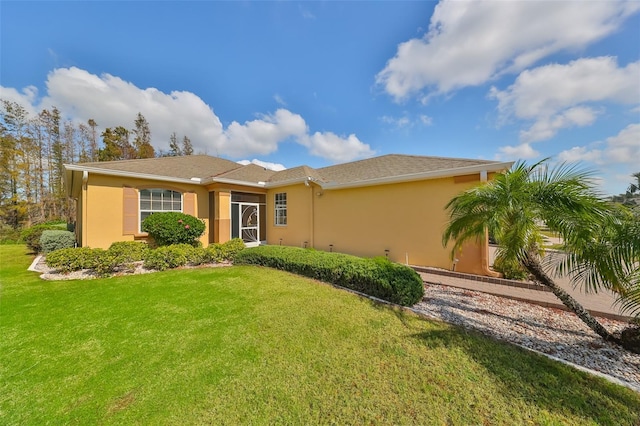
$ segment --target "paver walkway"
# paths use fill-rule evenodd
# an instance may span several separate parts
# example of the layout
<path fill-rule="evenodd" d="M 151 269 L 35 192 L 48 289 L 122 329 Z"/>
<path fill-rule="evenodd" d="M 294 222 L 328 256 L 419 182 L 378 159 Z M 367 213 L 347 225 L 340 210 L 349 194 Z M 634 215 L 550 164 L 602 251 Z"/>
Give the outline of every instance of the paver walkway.
<path fill-rule="evenodd" d="M 429 270 L 432 268 L 415 268 L 425 283 L 438 284 L 467 289 L 534 303 L 544 306 L 565 309 L 565 307 L 553 293 L 536 289 L 535 285 L 520 287 L 513 286 L 523 283 L 515 282 L 511 286 L 509 280 L 494 280 L 504 283 L 486 282 L 480 281 L 482 277 L 457 273 L 449 275 L 449 271 Z M 586 294 L 578 288 L 574 289 L 567 279 L 557 279 L 556 283 L 565 290 L 594 315 L 621 320 L 628 320 L 628 316 L 622 314 L 614 303 L 616 299 L 612 292 L 602 291 L 595 294 Z"/>

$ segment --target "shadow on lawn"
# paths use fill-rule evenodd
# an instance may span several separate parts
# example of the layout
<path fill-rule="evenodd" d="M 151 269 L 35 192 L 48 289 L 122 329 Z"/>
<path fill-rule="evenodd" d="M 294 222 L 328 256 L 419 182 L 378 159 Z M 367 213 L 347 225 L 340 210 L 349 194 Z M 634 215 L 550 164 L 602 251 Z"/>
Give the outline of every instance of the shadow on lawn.
<path fill-rule="evenodd" d="M 502 390 L 503 395 L 509 399 L 529 401 L 541 409 L 588 419 L 598 424 L 635 424 L 640 416 L 640 397 L 634 392 L 540 356 L 492 339 L 488 339 L 476 332 L 454 328 L 427 331 L 412 335 L 432 348 L 440 347 L 463 350 L 471 359 L 480 364 L 494 377 Z"/>

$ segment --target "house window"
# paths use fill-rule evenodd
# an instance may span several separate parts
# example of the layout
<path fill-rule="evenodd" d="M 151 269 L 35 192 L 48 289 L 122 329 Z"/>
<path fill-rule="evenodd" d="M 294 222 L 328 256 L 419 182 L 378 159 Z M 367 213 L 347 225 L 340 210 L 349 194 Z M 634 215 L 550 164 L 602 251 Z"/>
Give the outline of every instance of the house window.
<path fill-rule="evenodd" d="M 139 197 L 140 227 L 145 218 L 154 213 L 172 211 L 182 212 L 182 194 L 179 192 L 162 189 L 143 189 L 139 191 Z"/>
<path fill-rule="evenodd" d="M 275 193 L 275 225 L 287 225 L 287 193 Z"/>

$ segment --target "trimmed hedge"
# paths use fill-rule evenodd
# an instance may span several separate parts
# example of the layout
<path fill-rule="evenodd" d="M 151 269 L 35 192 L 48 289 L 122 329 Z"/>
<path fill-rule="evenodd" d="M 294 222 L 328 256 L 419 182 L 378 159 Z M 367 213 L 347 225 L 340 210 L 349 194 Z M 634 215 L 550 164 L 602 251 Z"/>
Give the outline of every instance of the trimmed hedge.
<path fill-rule="evenodd" d="M 188 244 L 177 244 L 159 247 L 153 250 L 147 252 L 144 258 L 144 267 L 148 269 L 163 270 L 170 269 L 186 265 L 190 265 L 194 266 L 209 263 L 219 263 L 225 261 L 232 261 L 237 254 L 246 247 L 241 239 L 237 238 L 221 244 L 212 244 L 206 248 L 198 247 L 194 247 Z"/>
<path fill-rule="evenodd" d="M 117 271 L 130 270 L 134 268 L 133 262 L 144 261 L 144 266 L 149 269 L 164 270 L 186 265 L 197 265 L 209 263 L 217 263 L 233 260 L 237 253 L 245 248 L 244 243 L 239 239 L 235 239 L 222 244 L 213 244 L 206 248 L 197 247 L 187 244 L 170 245 L 152 249 L 146 243 L 136 242 L 116 242 L 111 245 L 108 250 L 85 248 L 68 248 L 57 250 L 47 254 L 46 259 L 47 265 L 63 273 L 67 273 L 85 269 L 94 271 L 97 275 L 105 276 Z"/>
<path fill-rule="evenodd" d="M 57 270 L 63 273 L 67 273 L 84 269 L 93 269 L 96 264 L 97 249 L 93 249 L 86 247 L 80 247 L 76 248 L 68 248 L 57 250 L 47 254 L 46 258 L 46 262 L 48 266 Z"/>
<path fill-rule="evenodd" d="M 119 258 L 120 261 L 124 263 L 130 263 L 144 260 L 145 256 L 150 249 L 148 244 L 142 242 L 128 241 L 124 241 L 122 242 L 116 242 L 112 243 L 108 250 L 110 252 Z"/>
<path fill-rule="evenodd" d="M 44 230 L 40 238 L 40 244 L 42 252 L 47 253 L 57 250 L 67 248 L 71 248 L 75 247 L 75 234 L 65 230 Z"/>
<path fill-rule="evenodd" d="M 149 215 L 142 223 L 142 230 L 149 233 L 158 246 L 163 246 L 175 244 L 189 244 L 195 246 L 199 243 L 198 238 L 202 236 L 205 230 L 205 225 L 203 221 L 193 216 L 178 212 L 160 212 Z"/>
<path fill-rule="evenodd" d="M 394 303 L 406 306 L 410 306 L 421 300 L 424 294 L 424 289 L 422 279 L 413 269 L 400 264 L 391 262 L 385 258 L 364 258 L 338 253 L 331 253 L 293 247 L 279 246 L 261 246 L 244 250 L 236 255 L 235 264 L 249 264 L 265 266 L 283 270 L 344 287 L 360 292 Z"/>
<path fill-rule="evenodd" d="M 28 228 L 24 229 L 21 233 L 20 238 L 27 246 L 33 253 L 38 253 L 42 252 L 42 248 L 40 244 L 40 239 L 44 230 L 65 230 L 65 223 L 45 223 L 43 224 L 34 225 Z"/>

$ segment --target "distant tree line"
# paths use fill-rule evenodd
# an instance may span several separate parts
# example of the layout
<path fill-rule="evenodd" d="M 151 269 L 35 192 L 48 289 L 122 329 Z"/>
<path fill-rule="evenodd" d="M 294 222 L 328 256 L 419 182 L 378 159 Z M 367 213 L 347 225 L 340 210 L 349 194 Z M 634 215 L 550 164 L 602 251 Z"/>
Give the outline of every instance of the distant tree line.
<path fill-rule="evenodd" d="M 94 119 L 78 124 L 62 119 L 60 111 L 55 107 L 44 109 L 35 116 L 31 116 L 22 105 L 12 101 L 0 100 L 0 226 L 16 229 L 33 224 L 54 220 L 73 220 L 75 204 L 66 197 L 63 185 L 64 175 L 64 164 L 132 159 L 152 158 L 158 156 L 171 156 L 192 155 L 194 151 L 190 139 L 185 135 L 180 142 L 174 131 L 170 138 L 168 151 L 157 150 L 152 146 L 149 124 L 141 113 L 137 114 L 132 129 L 122 126 L 105 128 L 99 135 L 98 124 Z"/>
<path fill-rule="evenodd" d="M 617 195 L 612 196 L 611 199 L 614 203 L 622 204 L 632 209 L 636 214 L 640 216 L 640 172 L 636 172 L 630 176 L 634 179 L 630 184 L 625 193 Z"/>

